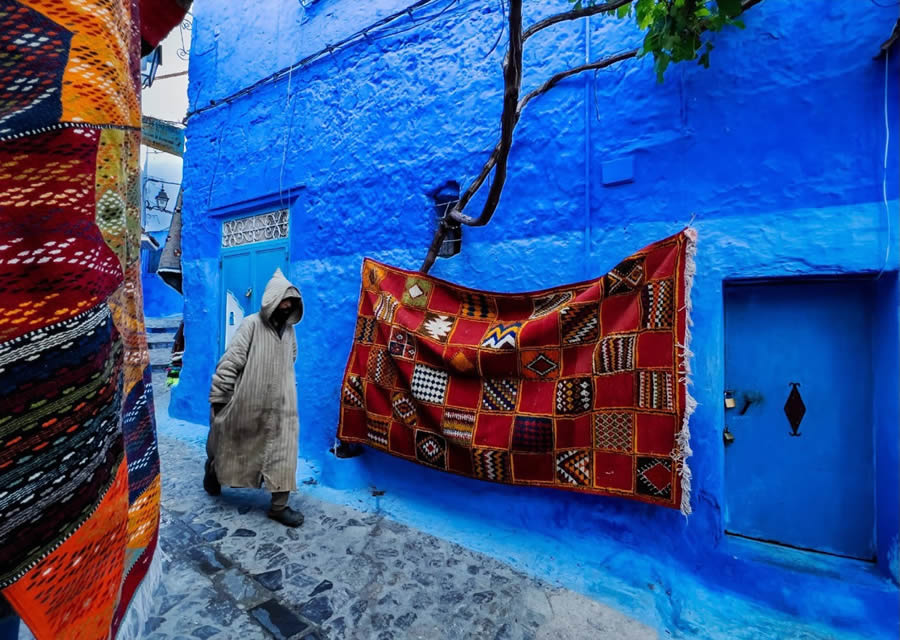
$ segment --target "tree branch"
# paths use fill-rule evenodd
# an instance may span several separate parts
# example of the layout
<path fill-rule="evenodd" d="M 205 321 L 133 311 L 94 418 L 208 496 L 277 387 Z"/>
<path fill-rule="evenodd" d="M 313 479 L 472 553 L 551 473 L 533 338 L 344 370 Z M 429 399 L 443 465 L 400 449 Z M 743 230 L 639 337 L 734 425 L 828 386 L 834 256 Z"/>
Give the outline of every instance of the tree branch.
<path fill-rule="evenodd" d="M 521 16 L 522 0 L 510 0 L 509 28 L 510 41 L 504 64 L 504 100 L 501 118 L 501 136 L 479 174 L 467 189 L 454 207 L 439 224 L 424 262 L 420 269 L 421 273 L 428 273 L 436 258 L 450 223 L 448 219 L 456 223 L 472 226 L 483 226 L 489 222 L 497 206 L 505 182 L 508 157 L 511 149 L 513 132 L 525 107 L 535 98 L 551 89 L 562 80 L 586 71 L 599 70 L 628 59 L 637 57 L 640 50 L 636 49 L 617 54 L 555 74 L 540 86 L 519 99 L 522 75 L 522 52 L 524 40 L 541 30 L 562 22 L 611 11 L 630 3 L 635 0 L 615 0 L 577 10 L 551 16 L 534 24 L 523 33 L 521 29 Z M 464 214 L 463 210 L 495 168 L 495 179 L 491 185 L 487 200 L 481 213 L 477 218 Z M 741 14 L 761 2 L 764 0 L 743 0 Z"/>
<path fill-rule="evenodd" d="M 555 74 L 543 84 L 523 97 L 519 103 L 517 116 L 531 100 L 553 88 L 556 84 L 564 79 L 586 71 L 597 70 L 605 68 L 614 64 L 637 56 L 639 52 L 638 48 L 629 51 L 621 53 L 590 63 L 583 65 Z"/>
<path fill-rule="evenodd" d="M 622 6 L 630 4 L 635 0 L 614 0 L 612 1 L 581 8 L 583 9 L 574 10 L 550 16 L 534 24 L 524 31 L 522 40 L 526 40 L 539 31 L 561 22 L 573 20 L 615 10 Z"/>

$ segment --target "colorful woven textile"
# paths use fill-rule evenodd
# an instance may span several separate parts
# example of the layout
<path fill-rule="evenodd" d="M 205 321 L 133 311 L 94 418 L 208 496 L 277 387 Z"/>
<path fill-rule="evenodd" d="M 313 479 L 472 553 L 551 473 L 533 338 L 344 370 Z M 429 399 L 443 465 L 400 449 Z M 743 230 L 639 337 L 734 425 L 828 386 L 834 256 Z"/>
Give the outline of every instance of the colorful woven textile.
<path fill-rule="evenodd" d="M 114 638 L 130 607 L 137 609 L 151 597 L 141 586 L 151 571 L 158 531 L 160 478 L 140 286 L 139 75 L 141 37 L 137 0 L 0 0 L 0 589 L 37 638 Z M 145 18 L 153 8 L 141 1 Z"/>
<path fill-rule="evenodd" d="M 598 280 L 527 294 L 497 294 L 471 290 L 429 277 L 366 260 L 355 337 L 343 384 L 338 439 L 362 443 L 425 465 L 471 477 L 505 483 L 551 487 L 632 498 L 690 512 L 690 473 L 684 459 L 690 455 L 688 421 L 693 406 L 687 390 L 689 298 L 693 267 L 694 231 L 688 230 L 635 253 Z"/>

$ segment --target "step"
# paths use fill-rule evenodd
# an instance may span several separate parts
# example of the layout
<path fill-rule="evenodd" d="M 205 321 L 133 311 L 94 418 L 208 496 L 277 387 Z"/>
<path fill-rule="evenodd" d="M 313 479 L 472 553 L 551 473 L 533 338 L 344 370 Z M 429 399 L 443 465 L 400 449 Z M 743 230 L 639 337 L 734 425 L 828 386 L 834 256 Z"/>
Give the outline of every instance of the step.
<path fill-rule="evenodd" d="M 145 317 L 145 326 L 148 333 L 166 331 L 176 332 L 182 320 L 182 315 L 177 315 L 162 317 Z"/>

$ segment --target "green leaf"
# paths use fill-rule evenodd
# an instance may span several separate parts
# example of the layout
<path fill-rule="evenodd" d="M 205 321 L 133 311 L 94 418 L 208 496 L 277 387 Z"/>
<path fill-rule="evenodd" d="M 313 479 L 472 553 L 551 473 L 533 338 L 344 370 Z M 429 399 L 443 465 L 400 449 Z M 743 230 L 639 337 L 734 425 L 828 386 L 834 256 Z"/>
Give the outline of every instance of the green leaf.
<path fill-rule="evenodd" d="M 733 18 L 741 13 L 741 0 L 715 0 L 721 12 L 725 14 L 728 17 Z"/>
<path fill-rule="evenodd" d="M 582 0 L 577 0 L 574 4 L 574 5 L 573 9 L 577 11 L 581 10 L 582 8 Z"/>
<path fill-rule="evenodd" d="M 631 5 L 627 4 L 619 7 L 616 12 L 619 19 L 621 19 L 629 15 L 631 9 Z"/>

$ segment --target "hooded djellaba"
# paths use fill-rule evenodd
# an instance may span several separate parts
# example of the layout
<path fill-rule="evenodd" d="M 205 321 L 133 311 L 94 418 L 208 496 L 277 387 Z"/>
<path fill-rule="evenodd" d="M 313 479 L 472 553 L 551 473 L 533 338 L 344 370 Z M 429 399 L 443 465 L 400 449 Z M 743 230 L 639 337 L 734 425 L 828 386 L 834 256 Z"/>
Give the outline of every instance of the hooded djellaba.
<path fill-rule="evenodd" d="M 268 516 L 288 526 L 300 526 L 304 517 L 287 505 L 290 492 L 296 490 L 299 424 L 294 368 L 297 352 L 297 342 L 293 326 L 302 318 L 303 308 L 300 291 L 288 281 L 279 268 L 266 286 L 260 312 L 246 317 L 231 340 L 213 375 L 210 394 L 211 414 L 203 488 L 211 495 L 220 495 L 221 485 L 237 488 L 258 488 L 264 485 L 273 495 Z"/>

